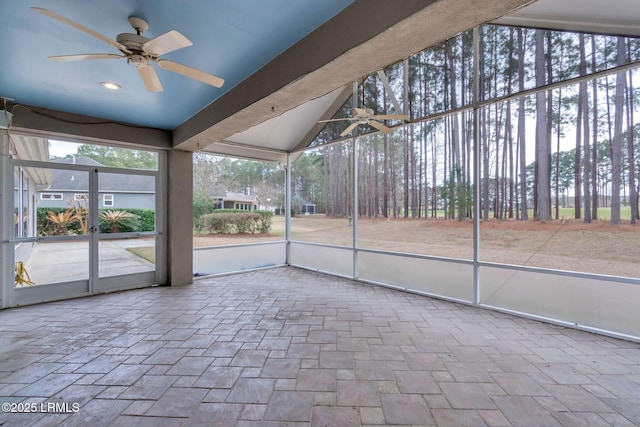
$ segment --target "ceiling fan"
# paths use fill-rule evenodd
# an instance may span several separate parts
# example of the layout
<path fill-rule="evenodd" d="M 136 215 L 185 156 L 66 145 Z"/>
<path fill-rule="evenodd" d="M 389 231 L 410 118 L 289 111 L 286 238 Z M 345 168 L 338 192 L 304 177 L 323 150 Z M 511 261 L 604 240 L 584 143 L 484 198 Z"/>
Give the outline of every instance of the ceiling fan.
<path fill-rule="evenodd" d="M 36 11 L 100 39 L 119 50 L 122 54 L 108 53 L 80 54 L 56 56 L 49 56 L 50 59 L 60 61 L 71 61 L 101 59 L 125 59 L 136 67 L 148 91 L 153 92 L 161 92 L 163 88 L 157 75 L 150 63 L 155 62 L 160 68 L 183 75 L 218 88 L 224 84 L 224 80 L 215 76 L 170 60 L 158 59 L 162 55 L 192 45 L 191 41 L 178 31 L 172 30 L 152 39 L 140 35 L 150 27 L 147 22 L 140 18 L 132 16 L 128 18 L 129 23 L 135 29 L 136 34 L 123 33 L 118 35 L 114 40 L 63 16 L 43 8 L 31 7 Z"/>
<path fill-rule="evenodd" d="M 322 123 L 340 121 L 349 121 L 353 122 L 339 135 L 343 137 L 347 135 L 355 129 L 359 125 L 365 125 L 367 124 L 379 130 L 384 133 L 391 133 L 391 129 L 380 122 L 379 120 L 402 120 L 407 121 L 410 119 L 408 115 L 375 115 L 373 110 L 370 108 L 364 107 L 366 108 L 354 108 L 355 112 L 354 116 L 349 118 L 343 118 L 324 120 L 318 122 Z"/>

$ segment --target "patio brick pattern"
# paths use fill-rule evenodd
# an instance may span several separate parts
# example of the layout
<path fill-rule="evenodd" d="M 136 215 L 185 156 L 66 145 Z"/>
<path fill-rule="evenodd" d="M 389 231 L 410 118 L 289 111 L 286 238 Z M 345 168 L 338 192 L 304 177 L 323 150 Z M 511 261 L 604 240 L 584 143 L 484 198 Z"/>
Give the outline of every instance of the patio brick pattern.
<path fill-rule="evenodd" d="M 183 426 L 217 425 L 258 426 L 347 426 L 374 425 L 503 426 L 640 425 L 640 344 L 625 341 L 290 267 L 284 267 L 198 280 L 187 287 L 156 287 L 0 311 L 0 403 L 78 403 L 78 413 L 0 413 L 0 425 Z"/>

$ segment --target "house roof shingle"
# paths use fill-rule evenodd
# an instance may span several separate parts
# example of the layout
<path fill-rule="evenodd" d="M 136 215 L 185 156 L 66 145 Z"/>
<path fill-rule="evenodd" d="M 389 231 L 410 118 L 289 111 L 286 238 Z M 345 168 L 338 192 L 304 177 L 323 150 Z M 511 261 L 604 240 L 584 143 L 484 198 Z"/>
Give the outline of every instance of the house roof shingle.
<path fill-rule="evenodd" d="M 109 173 L 101 173 L 99 176 L 99 192 L 105 192 L 109 191 L 116 192 L 151 192 L 155 191 L 155 176 L 131 174 Z M 89 183 L 88 172 L 74 170 L 60 169 L 52 169 L 51 187 L 46 191 L 68 191 L 89 192 Z M 54 163 L 75 164 L 87 166 L 104 166 L 104 165 L 86 156 L 79 156 L 70 158 L 58 159 Z"/>

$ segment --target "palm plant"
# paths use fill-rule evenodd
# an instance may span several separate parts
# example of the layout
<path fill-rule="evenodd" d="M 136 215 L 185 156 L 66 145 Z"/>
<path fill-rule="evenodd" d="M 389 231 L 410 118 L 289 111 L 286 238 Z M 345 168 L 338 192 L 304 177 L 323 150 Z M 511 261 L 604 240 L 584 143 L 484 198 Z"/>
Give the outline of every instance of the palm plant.
<path fill-rule="evenodd" d="M 106 226 L 109 230 L 110 233 L 119 233 L 122 229 L 127 228 L 134 230 L 139 227 L 139 216 L 126 211 L 116 210 L 107 210 L 99 212 L 99 218 L 100 224 Z"/>
<path fill-rule="evenodd" d="M 56 213 L 48 210 L 47 220 L 54 224 L 55 228 L 55 234 L 67 234 L 67 229 L 68 225 L 76 220 L 76 219 L 72 210 L 67 209 L 67 210 L 60 212 Z"/>
<path fill-rule="evenodd" d="M 88 234 L 88 222 L 87 218 L 88 212 L 87 203 L 87 199 L 83 199 L 84 203 L 80 201 L 68 201 L 71 207 L 71 211 L 73 220 L 78 221 L 80 229 L 83 234 Z"/>

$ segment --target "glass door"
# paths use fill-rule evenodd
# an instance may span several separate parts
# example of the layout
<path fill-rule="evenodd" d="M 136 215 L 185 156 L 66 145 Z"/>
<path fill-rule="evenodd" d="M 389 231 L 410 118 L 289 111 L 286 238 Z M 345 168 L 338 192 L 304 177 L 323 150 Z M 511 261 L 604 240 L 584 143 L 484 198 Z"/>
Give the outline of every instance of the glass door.
<path fill-rule="evenodd" d="M 115 169 L 104 170 L 100 169 L 98 173 L 97 207 L 98 211 L 98 252 L 99 280 L 95 292 L 105 292 L 145 286 L 156 283 L 156 242 L 158 234 L 156 228 L 156 171 L 113 170 Z"/>
<path fill-rule="evenodd" d="M 6 306 L 23 305 L 147 286 L 162 282 L 156 259 L 161 256 L 156 249 L 160 238 L 157 213 L 161 202 L 157 190 L 159 177 L 158 170 L 131 170 L 76 164 L 74 159 L 67 164 L 62 160 L 47 162 L 11 159 L 9 168 L 13 175 L 13 205 L 5 206 L 7 211 L 13 207 L 13 230 L 8 233 L 9 254 L 11 258 L 8 262 L 14 266 L 14 285 L 5 287 Z M 11 194 L 8 184 L 5 188 Z"/>
<path fill-rule="evenodd" d="M 91 210 L 87 197 L 93 178 L 88 170 L 70 169 L 60 165 L 42 167 L 42 163 L 30 162 L 13 162 L 13 208 L 14 227 L 10 243 L 13 248 L 14 281 L 13 286 L 13 295 L 15 304 L 20 305 L 91 294 Z"/>

